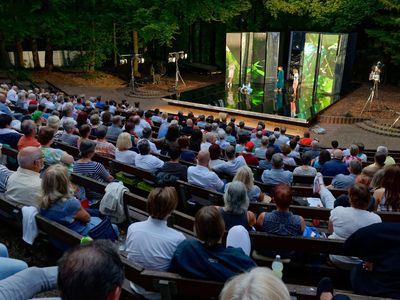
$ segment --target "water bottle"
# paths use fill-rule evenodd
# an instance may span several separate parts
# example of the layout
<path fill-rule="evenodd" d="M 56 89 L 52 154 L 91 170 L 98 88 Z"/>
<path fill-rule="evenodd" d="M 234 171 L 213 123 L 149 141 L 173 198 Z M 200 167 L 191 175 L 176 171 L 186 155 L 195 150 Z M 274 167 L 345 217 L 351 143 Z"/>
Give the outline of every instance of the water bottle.
<path fill-rule="evenodd" d="M 278 278 L 282 278 L 283 274 L 283 263 L 282 263 L 280 255 L 276 255 L 275 259 L 272 264 L 272 270 L 274 273 Z"/>

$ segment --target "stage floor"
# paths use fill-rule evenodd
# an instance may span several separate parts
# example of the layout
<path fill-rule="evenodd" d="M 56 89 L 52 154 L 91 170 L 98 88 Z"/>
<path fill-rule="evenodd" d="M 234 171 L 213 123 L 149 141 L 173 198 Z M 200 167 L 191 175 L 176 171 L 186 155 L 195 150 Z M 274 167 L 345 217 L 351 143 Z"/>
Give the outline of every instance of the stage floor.
<path fill-rule="evenodd" d="M 285 92 L 291 88 L 285 88 L 282 92 L 276 92 L 274 83 L 264 85 L 259 87 L 255 86 L 252 87 L 253 91 L 250 95 L 245 95 L 240 92 L 240 86 L 234 86 L 227 88 L 224 83 L 220 83 L 197 89 L 175 94 L 163 99 L 177 105 L 190 106 L 224 111 L 231 113 L 242 114 L 255 117 L 260 117 L 265 116 L 267 120 L 277 118 L 300 124 L 308 123 L 317 116 L 317 114 L 338 100 L 340 96 L 324 95 L 316 95 L 316 101 L 312 104 L 312 89 L 300 88 L 298 93 L 295 98 L 291 92 Z"/>

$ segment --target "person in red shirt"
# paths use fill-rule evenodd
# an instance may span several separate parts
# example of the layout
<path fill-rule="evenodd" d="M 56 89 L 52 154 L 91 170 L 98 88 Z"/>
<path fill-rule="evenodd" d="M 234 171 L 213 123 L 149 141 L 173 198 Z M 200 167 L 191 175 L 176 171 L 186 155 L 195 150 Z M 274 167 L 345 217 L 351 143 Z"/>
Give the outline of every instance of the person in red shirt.
<path fill-rule="evenodd" d="M 19 151 L 28 146 L 39 147 L 40 145 L 35 136 L 36 136 L 37 127 L 34 121 L 32 120 L 24 120 L 21 125 L 21 132 L 25 135 L 20 138 L 18 142 L 17 147 Z"/>
<path fill-rule="evenodd" d="M 245 145 L 245 151 L 240 154 L 241 155 L 243 156 L 247 164 L 248 165 L 257 166 L 259 165 L 259 161 L 252 153 L 252 152 L 254 148 L 254 143 L 252 142 L 247 142 Z"/>
<path fill-rule="evenodd" d="M 304 137 L 300 139 L 299 144 L 305 146 L 311 146 L 311 142 L 314 140 L 311 138 L 310 137 L 310 132 L 306 131 L 305 133 L 304 131 Z"/>

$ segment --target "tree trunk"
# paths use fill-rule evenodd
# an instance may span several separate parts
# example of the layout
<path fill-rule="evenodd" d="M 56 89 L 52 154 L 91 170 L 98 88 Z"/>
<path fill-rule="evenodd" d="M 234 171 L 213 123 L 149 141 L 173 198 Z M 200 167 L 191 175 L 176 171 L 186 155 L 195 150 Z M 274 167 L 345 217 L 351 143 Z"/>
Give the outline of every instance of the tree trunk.
<path fill-rule="evenodd" d="M 133 31 L 132 35 L 133 43 L 133 53 L 134 55 L 138 54 L 139 49 L 138 48 L 138 35 L 137 31 Z M 138 60 L 134 58 L 134 75 L 135 77 L 139 77 L 142 75 L 139 73 L 138 66 Z"/>
<path fill-rule="evenodd" d="M 210 31 L 209 50 L 209 64 L 211 65 L 215 65 L 216 63 L 216 24 L 213 20 L 210 25 Z"/>
<path fill-rule="evenodd" d="M 23 51 L 22 42 L 20 41 L 16 41 L 15 48 L 16 46 L 15 57 L 15 67 L 20 68 L 24 68 L 25 66 L 23 58 Z"/>
<path fill-rule="evenodd" d="M 199 56 L 199 63 L 203 63 L 203 28 L 202 21 L 199 21 L 199 36 L 198 40 L 199 42 L 198 46 Z"/>
<path fill-rule="evenodd" d="M 36 39 L 32 39 L 31 42 L 32 53 L 33 59 L 34 69 L 37 70 L 41 68 L 39 59 L 38 48 L 37 41 Z"/>
<path fill-rule="evenodd" d="M 50 72 L 52 71 L 54 66 L 53 63 L 53 51 L 51 41 L 49 37 L 47 37 L 45 43 L 46 41 L 45 48 L 45 69 Z"/>
<path fill-rule="evenodd" d="M 0 32 L 0 68 L 5 68 L 7 69 L 12 67 L 12 66 L 9 55 L 7 51 L 5 46 L 5 42 L 3 33 Z"/>

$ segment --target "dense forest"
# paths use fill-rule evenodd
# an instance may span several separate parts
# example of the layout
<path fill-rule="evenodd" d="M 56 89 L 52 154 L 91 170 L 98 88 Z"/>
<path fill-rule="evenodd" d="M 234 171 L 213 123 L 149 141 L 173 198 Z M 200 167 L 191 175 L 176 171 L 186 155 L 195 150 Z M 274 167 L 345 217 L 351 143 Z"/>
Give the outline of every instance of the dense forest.
<path fill-rule="evenodd" d="M 397 82 L 400 77 L 400 72 L 396 70 L 400 65 L 400 0 L 190 0 L 87 0 L 83 1 L 71 0 L 14 0 L 0 2 L 0 68 L 12 67 L 6 51 L 13 51 L 16 59 L 16 67 L 24 67 L 22 51 L 32 51 L 35 68 L 40 68 L 38 50 L 46 51 L 45 60 L 45 68 L 51 71 L 53 67 L 52 50 L 77 50 L 83 53 L 78 65 L 88 71 L 117 63 L 116 56 L 120 53 L 143 53 L 147 60 L 153 61 L 165 59 L 168 52 L 175 50 L 184 50 L 188 52 L 190 61 L 218 66 L 223 70 L 225 61 L 225 32 L 254 31 L 283 31 L 358 32 L 357 54 L 355 73 L 358 78 L 365 78 L 370 65 L 380 59 L 386 64 L 386 81 Z"/>

